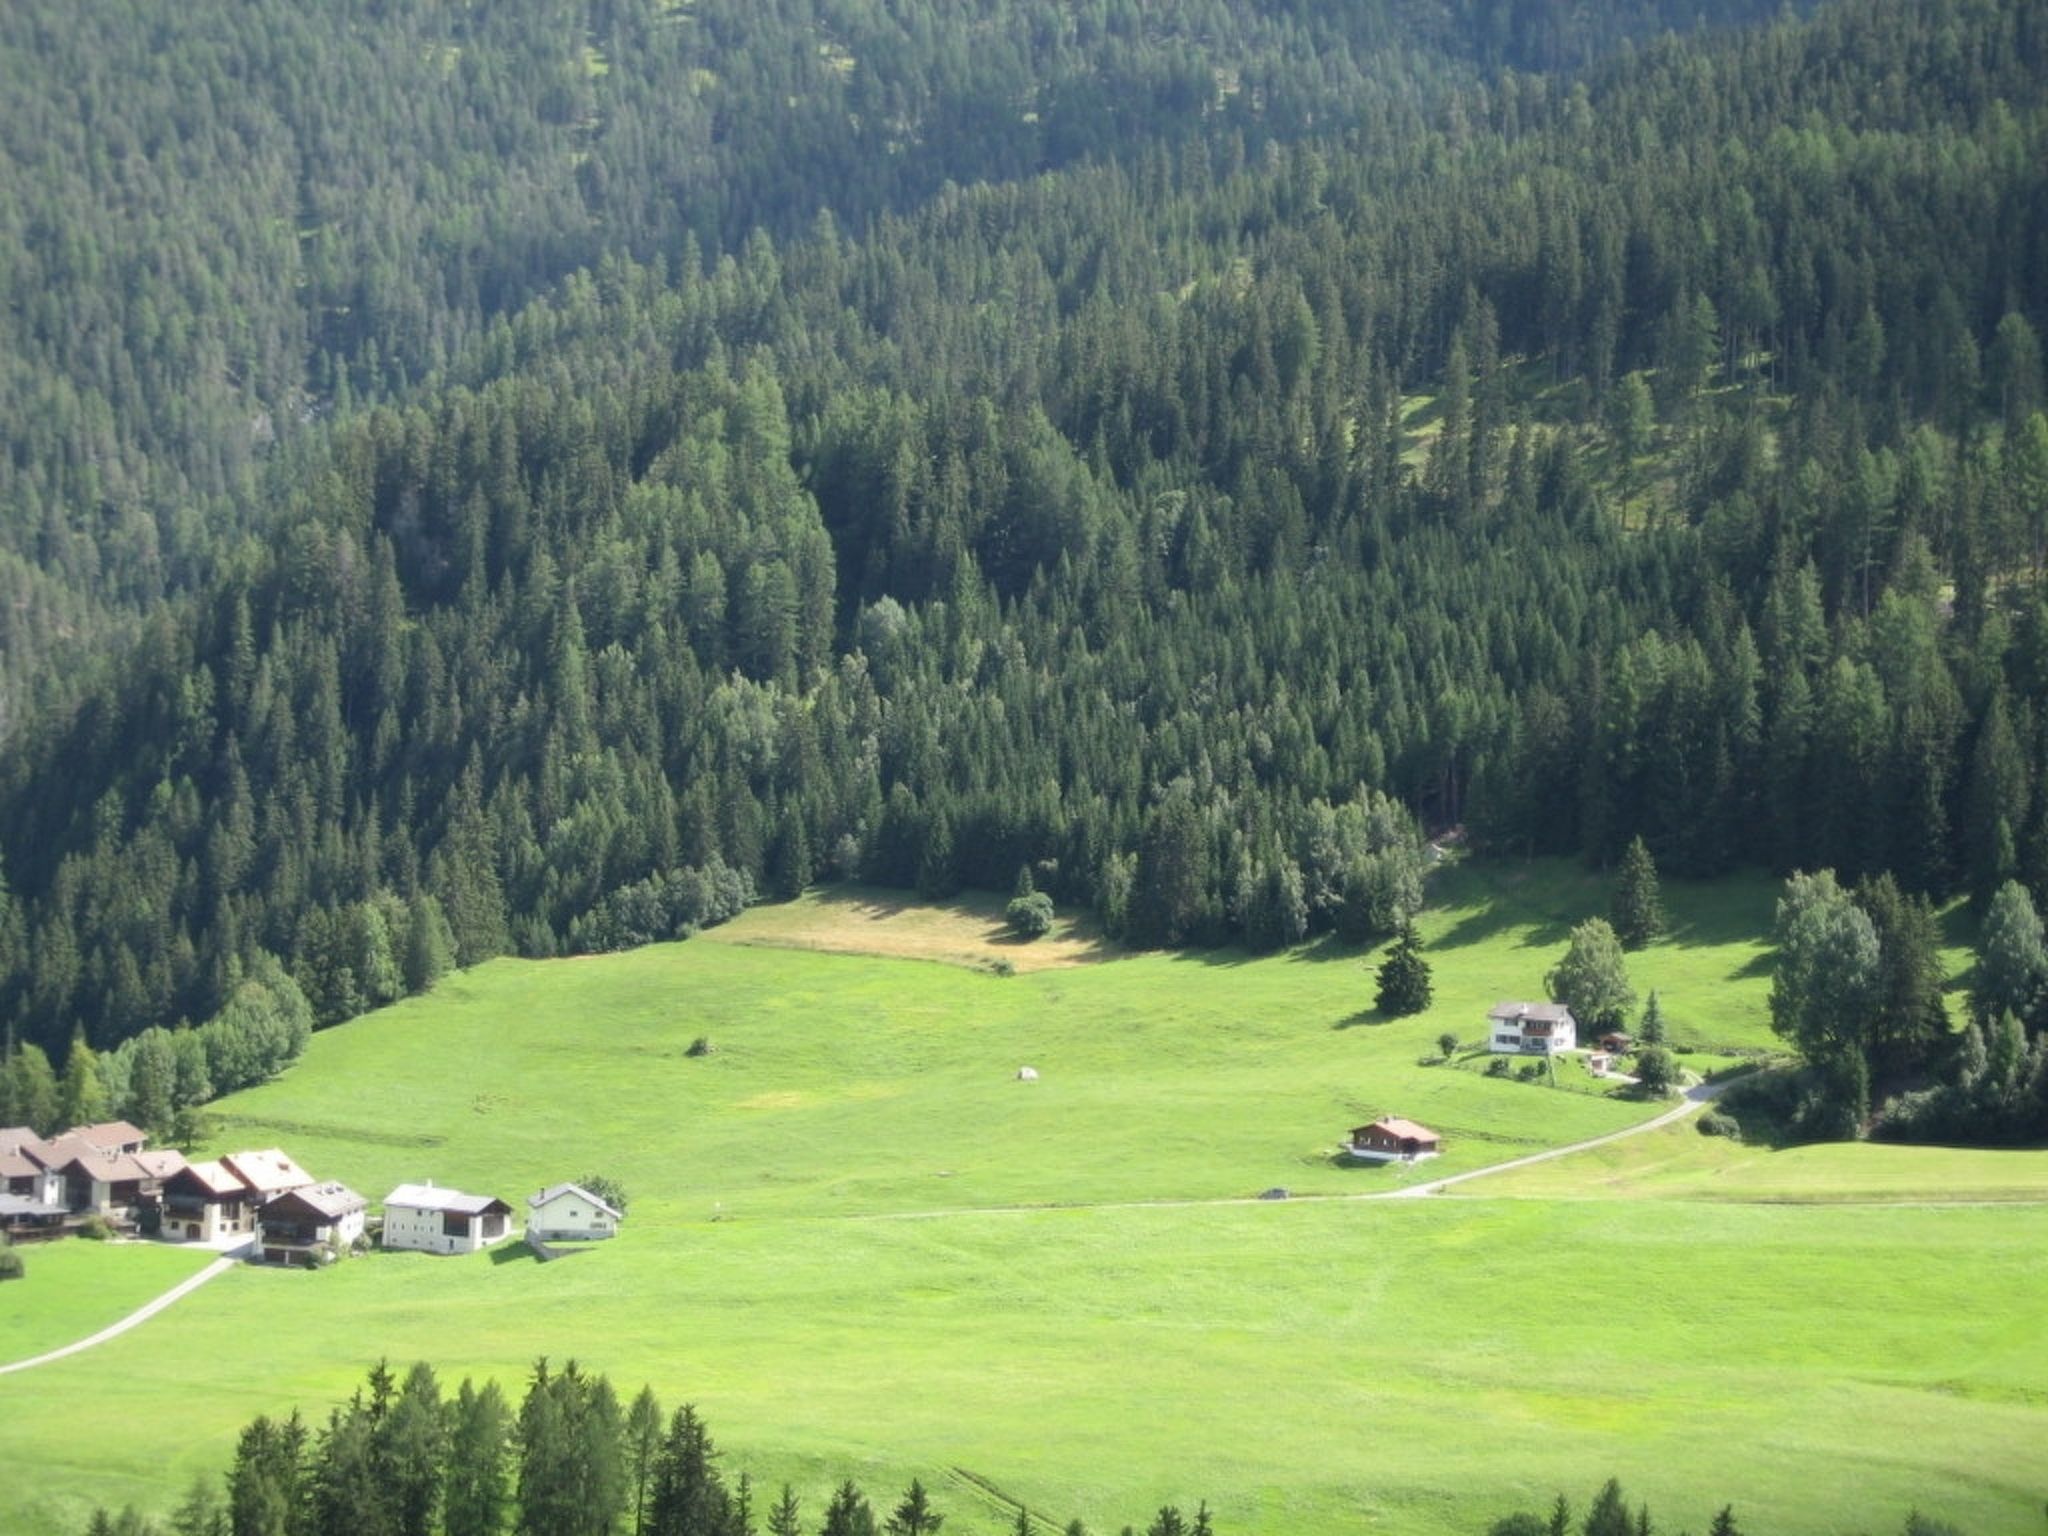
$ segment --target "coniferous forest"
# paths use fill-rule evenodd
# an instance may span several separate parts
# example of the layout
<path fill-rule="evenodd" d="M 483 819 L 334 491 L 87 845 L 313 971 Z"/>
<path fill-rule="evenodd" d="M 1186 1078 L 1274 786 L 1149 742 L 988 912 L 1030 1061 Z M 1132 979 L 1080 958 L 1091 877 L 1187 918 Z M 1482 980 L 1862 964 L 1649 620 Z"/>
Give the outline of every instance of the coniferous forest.
<path fill-rule="evenodd" d="M 495 953 L 547 955 L 668 938 L 829 877 L 919 890 L 1034 887 L 1134 944 L 1282 946 L 1317 931 L 1393 935 L 1419 903 L 1423 836 L 1458 825 L 1478 848 L 1615 862 L 1638 836 L 1667 874 L 1834 869 L 1844 884 L 1890 875 L 1900 899 L 2048 889 L 2048 416 L 2048 16 L 2026 0 L 1844 0 L 1800 12 L 1737 0 L 1566 9 L 1508 0 L 1378 6 L 785 0 L 92 4 L 29 0 L 0 9 L 0 1017 L 23 1047 L 88 1046 L 246 1081 L 297 1038 Z"/>

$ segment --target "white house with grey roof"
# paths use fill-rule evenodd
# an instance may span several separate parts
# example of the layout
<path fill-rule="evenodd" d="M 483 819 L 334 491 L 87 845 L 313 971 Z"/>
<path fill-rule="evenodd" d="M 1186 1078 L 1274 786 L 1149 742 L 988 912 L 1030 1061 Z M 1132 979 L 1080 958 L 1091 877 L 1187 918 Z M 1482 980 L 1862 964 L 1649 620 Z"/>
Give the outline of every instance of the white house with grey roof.
<path fill-rule="evenodd" d="M 1495 1006 L 1489 1013 L 1489 1048 L 1491 1052 L 1506 1054 L 1553 1055 L 1576 1048 L 1576 1021 L 1567 1005 L 1557 1003 L 1504 1002 Z"/>
<path fill-rule="evenodd" d="M 406 1249 L 436 1253 L 468 1253 L 488 1246 L 510 1235 L 511 1206 L 495 1197 L 476 1195 L 430 1184 L 401 1184 L 384 1199 L 383 1246 L 387 1249 Z"/>
<path fill-rule="evenodd" d="M 624 1213 L 574 1183 L 561 1183 L 546 1188 L 528 1197 L 527 1235 L 540 1241 L 588 1240 L 615 1236 Z"/>

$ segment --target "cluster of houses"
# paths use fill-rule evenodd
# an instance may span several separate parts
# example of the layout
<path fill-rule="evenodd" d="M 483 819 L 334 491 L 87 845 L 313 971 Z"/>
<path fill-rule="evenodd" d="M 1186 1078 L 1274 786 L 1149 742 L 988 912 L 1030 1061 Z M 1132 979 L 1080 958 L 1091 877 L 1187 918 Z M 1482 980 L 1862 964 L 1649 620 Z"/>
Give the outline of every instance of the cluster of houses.
<path fill-rule="evenodd" d="M 365 1198 L 338 1181 L 317 1181 L 281 1149 L 261 1149 L 191 1163 L 176 1149 L 148 1150 L 146 1133 L 124 1121 L 75 1127 L 47 1140 L 26 1127 L 0 1128 L 0 1230 L 12 1238 L 54 1238 L 96 1217 L 114 1227 L 168 1240 L 245 1251 L 273 1263 L 318 1263 L 357 1244 L 366 1234 L 369 1207 Z M 512 1207 L 502 1200 L 429 1184 L 401 1184 L 382 1202 L 383 1247 L 443 1253 L 472 1252 L 513 1235 Z M 530 1241 L 590 1240 L 614 1236 L 623 1213 L 577 1184 L 553 1185 L 527 1198 L 526 1235 Z"/>
<path fill-rule="evenodd" d="M 1489 1011 L 1488 1051 L 1493 1054 L 1546 1058 L 1578 1050 L 1578 1024 L 1568 1006 L 1560 1003 L 1502 1002 Z M 1439 1155 L 1442 1148 L 1442 1135 L 1411 1120 L 1390 1116 L 1351 1130 L 1339 1149 L 1343 1155 L 1357 1161 L 1412 1163 Z M 1612 1031 L 1599 1035 L 1596 1048 L 1587 1052 L 1587 1066 L 1594 1076 L 1607 1076 L 1616 1057 L 1631 1049 L 1634 1042 L 1626 1032 Z"/>

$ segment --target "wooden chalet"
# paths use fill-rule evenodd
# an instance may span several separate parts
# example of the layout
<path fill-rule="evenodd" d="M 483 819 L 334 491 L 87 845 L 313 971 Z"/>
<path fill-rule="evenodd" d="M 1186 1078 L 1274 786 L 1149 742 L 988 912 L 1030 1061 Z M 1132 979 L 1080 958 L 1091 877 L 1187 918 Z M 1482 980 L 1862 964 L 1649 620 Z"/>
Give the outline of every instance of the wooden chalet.
<path fill-rule="evenodd" d="M 1413 1121 L 1390 1116 L 1352 1130 L 1344 1150 L 1352 1159 L 1385 1162 L 1414 1162 L 1439 1155 L 1443 1141 L 1439 1134 Z"/>
<path fill-rule="evenodd" d="M 0 1192 L 0 1232 L 13 1241 L 27 1241 L 56 1236 L 63 1234 L 69 1213 L 64 1206 L 27 1196 Z"/>
<path fill-rule="evenodd" d="M 220 1161 L 210 1160 L 188 1165 L 164 1181 L 160 1195 L 160 1235 L 169 1240 L 212 1243 L 254 1230 L 254 1192 Z"/>
<path fill-rule="evenodd" d="M 367 1203 L 362 1196 L 337 1181 L 289 1189 L 265 1202 L 256 1216 L 262 1257 L 270 1263 L 321 1262 L 334 1250 L 345 1250 L 364 1233 Z"/>
<path fill-rule="evenodd" d="M 250 1191 L 253 1206 L 259 1208 L 286 1192 L 311 1186 L 316 1181 L 281 1149 L 272 1148 L 224 1155 L 219 1162 Z"/>

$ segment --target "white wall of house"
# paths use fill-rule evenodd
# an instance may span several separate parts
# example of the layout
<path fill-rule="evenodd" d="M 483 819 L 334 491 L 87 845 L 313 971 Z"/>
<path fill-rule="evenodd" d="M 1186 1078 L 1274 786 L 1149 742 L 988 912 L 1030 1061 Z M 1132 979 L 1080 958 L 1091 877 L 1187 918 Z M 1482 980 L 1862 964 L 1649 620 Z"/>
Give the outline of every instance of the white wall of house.
<path fill-rule="evenodd" d="M 617 1221 L 609 1212 L 595 1206 L 574 1189 L 563 1191 L 540 1206 L 531 1207 L 527 1222 L 527 1232 L 545 1241 L 608 1238 L 616 1235 Z"/>
<path fill-rule="evenodd" d="M 471 1252 L 479 1245 L 474 1235 L 475 1218 L 467 1218 L 469 1236 L 450 1235 L 445 1229 L 444 1212 L 438 1209 L 387 1205 L 384 1212 L 383 1245 L 386 1249 L 400 1249 L 440 1253 Z"/>

